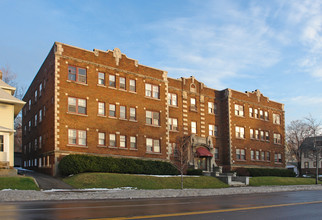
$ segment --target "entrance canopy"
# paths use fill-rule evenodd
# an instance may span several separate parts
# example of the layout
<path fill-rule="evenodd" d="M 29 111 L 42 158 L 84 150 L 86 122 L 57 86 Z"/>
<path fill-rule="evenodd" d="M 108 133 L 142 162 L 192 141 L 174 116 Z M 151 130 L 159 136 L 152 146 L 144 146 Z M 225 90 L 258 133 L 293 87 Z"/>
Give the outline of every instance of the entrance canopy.
<path fill-rule="evenodd" d="M 199 157 L 213 157 L 213 156 L 209 151 L 209 150 L 203 147 L 200 147 L 196 149 L 196 152 Z"/>

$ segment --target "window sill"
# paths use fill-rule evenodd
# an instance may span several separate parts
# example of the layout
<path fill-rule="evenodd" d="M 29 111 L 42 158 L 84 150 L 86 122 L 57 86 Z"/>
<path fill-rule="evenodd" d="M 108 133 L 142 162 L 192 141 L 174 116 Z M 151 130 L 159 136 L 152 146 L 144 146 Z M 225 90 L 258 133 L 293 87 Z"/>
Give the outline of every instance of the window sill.
<path fill-rule="evenodd" d="M 128 119 L 124 118 L 119 118 L 119 120 L 128 121 Z"/>
<path fill-rule="evenodd" d="M 245 118 L 245 116 L 243 115 L 236 115 L 235 113 L 235 116 L 241 118 Z"/>
<path fill-rule="evenodd" d="M 236 159 L 236 162 L 246 162 L 246 160 L 240 159 Z"/>
<path fill-rule="evenodd" d="M 117 117 L 112 116 L 108 116 L 108 118 L 113 119 L 117 119 Z"/>
<path fill-rule="evenodd" d="M 130 150 L 128 148 L 124 147 L 120 147 L 117 149 L 124 150 Z"/>
<path fill-rule="evenodd" d="M 69 83 L 74 83 L 80 85 L 88 86 L 88 84 L 86 83 L 82 83 L 77 81 L 67 80 L 65 81 Z"/>
<path fill-rule="evenodd" d="M 169 107 L 175 108 L 179 109 L 179 107 L 175 105 L 169 105 Z"/>
<path fill-rule="evenodd" d="M 128 92 L 130 93 L 137 94 L 137 93 L 138 92 L 134 91 L 129 90 Z"/>
<path fill-rule="evenodd" d="M 137 120 L 133 120 L 129 119 L 130 122 L 139 122 Z"/>
<path fill-rule="evenodd" d="M 118 90 L 117 89 L 116 87 L 108 86 L 109 90 L 110 89 Z"/>
<path fill-rule="evenodd" d="M 108 146 L 108 148 L 113 149 L 118 149 L 118 147 L 114 146 Z"/>
<path fill-rule="evenodd" d="M 245 138 L 237 137 L 234 138 L 240 140 L 245 140 Z"/>
<path fill-rule="evenodd" d="M 98 115 L 96 116 L 106 118 L 108 116 L 104 115 Z"/>
<path fill-rule="evenodd" d="M 176 130 L 168 130 L 171 132 L 178 133 L 180 131 Z"/>
<path fill-rule="evenodd" d="M 156 152 L 146 152 L 146 154 L 158 155 L 162 155 L 162 153 Z"/>
<path fill-rule="evenodd" d="M 66 114 L 75 115 L 85 117 L 89 117 L 87 116 L 89 115 L 76 113 L 66 112 Z"/>
<path fill-rule="evenodd" d="M 75 147 L 84 148 L 88 148 L 88 146 L 81 145 L 77 145 L 67 144 L 68 147 Z"/>
<path fill-rule="evenodd" d="M 161 101 L 160 98 L 155 98 L 147 96 L 145 96 L 145 98 L 158 101 Z"/>
<path fill-rule="evenodd" d="M 97 147 L 102 148 L 107 148 L 107 146 L 105 145 L 97 145 Z"/>
<path fill-rule="evenodd" d="M 134 151 L 138 151 L 138 149 L 136 148 L 131 148 L 128 150 Z"/>
<path fill-rule="evenodd" d="M 162 127 L 159 125 L 145 124 L 147 126 L 160 128 Z"/>
<path fill-rule="evenodd" d="M 105 88 L 108 86 L 101 84 L 97 84 L 97 86 Z"/>
<path fill-rule="evenodd" d="M 119 88 L 119 91 L 128 92 L 126 89 Z"/>

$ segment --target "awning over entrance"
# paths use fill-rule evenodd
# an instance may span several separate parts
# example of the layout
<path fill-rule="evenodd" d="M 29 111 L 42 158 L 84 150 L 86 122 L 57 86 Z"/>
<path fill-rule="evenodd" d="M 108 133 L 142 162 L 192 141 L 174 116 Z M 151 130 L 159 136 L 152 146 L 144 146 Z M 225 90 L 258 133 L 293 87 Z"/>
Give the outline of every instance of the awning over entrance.
<path fill-rule="evenodd" d="M 199 157 L 201 156 L 202 157 L 213 157 L 213 156 L 209 151 L 209 150 L 203 147 L 198 147 L 200 148 L 197 148 L 196 152 Z"/>

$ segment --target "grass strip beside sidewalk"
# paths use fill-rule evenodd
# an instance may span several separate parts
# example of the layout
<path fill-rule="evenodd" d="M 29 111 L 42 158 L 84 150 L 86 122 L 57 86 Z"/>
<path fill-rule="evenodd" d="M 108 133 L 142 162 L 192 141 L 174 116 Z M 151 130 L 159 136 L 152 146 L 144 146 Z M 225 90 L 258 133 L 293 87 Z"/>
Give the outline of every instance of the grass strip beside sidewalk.
<path fill-rule="evenodd" d="M 308 178 L 288 177 L 275 177 L 269 176 L 267 177 L 254 177 L 250 178 L 250 186 L 261 186 L 280 185 L 308 185 L 315 184 L 315 179 L 313 178 Z M 322 182 L 320 181 L 319 182 L 320 185 Z"/>
<path fill-rule="evenodd" d="M 34 179 L 30 177 L 22 177 L 19 176 L 15 177 L 0 177 L 0 190 L 7 189 L 27 190 L 40 190 L 34 181 Z"/>

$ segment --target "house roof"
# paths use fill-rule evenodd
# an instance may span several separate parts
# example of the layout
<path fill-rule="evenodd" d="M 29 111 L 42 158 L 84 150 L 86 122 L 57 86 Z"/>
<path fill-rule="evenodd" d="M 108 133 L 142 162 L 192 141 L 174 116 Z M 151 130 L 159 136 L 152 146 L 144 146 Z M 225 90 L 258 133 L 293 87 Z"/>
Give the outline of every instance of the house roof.
<path fill-rule="evenodd" d="M 25 102 L 11 95 L 5 91 L 3 90 L 5 89 L 0 88 L 0 103 L 3 103 L 10 104 L 14 105 L 14 114 L 15 116 L 18 115 L 23 106 L 24 106 Z M 0 82 L 3 82 L 1 79 Z"/>
<path fill-rule="evenodd" d="M 1 126 L 0 127 L 0 132 L 9 132 L 12 133 L 10 132 L 15 132 L 15 130 Z"/>
<path fill-rule="evenodd" d="M 300 147 L 303 150 L 310 150 L 314 149 L 314 137 L 310 137 L 306 138 L 303 142 Z M 322 147 L 322 136 L 316 136 L 315 138 L 316 146 Z"/>

